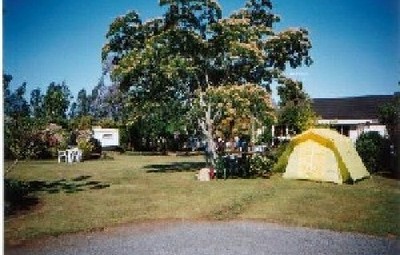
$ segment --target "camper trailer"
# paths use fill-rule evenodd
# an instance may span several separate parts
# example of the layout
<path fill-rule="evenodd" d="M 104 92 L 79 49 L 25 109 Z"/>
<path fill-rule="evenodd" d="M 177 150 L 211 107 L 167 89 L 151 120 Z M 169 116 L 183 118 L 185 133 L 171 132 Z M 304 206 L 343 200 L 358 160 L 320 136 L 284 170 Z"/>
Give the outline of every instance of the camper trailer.
<path fill-rule="evenodd" d="M 103 149 L 115 149 L 119 147 L 120 146 L 119 139 L 119 131 L 118 129 L 106 128 L 99 128 L 97 127 L 92 129 L 93 133 L 93 137 L 98 140 L 99 140 Z"/>

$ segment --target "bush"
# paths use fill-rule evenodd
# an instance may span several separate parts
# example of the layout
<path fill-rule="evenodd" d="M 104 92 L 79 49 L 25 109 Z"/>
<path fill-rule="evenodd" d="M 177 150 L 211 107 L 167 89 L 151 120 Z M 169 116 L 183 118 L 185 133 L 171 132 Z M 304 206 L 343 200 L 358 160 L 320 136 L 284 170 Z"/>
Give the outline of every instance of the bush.
<path fill-rule="evenodd" d="M 81 151 L 82 149 L 82 154 L 84 159 L 89 159 L 93 157 L 91 156 L 95 156 L 99 158 L 101 155 L 102 149 L 100 141 L 94 138 L 90 138 L 89 140 L 82 138 L 80 139 L 78 139 L 78 147 Z"/>
<path fill-rule="evenodd" d="M 102 148 L 101 143 L 98 139 L 91 137 L 89 140 L 89 141 L 93 146 L 91 151 L 92 157 L 93 155 L 94 154 L 95 154 L 97 158 L 98 157 L 100 156 L 102 152 Z"/>
<path fill-rule="evenodd" d="M 377 132 L 368 132 L 363 134 L 356 140 L 356 149 L 360 156 L 367 169 L 371 173 L 387 170 L 390 160 L 390 149 L 388 141 L 384 138 Z"/>
<path fill-rule="evenodd" d="M 88 140 L 84 139 L 79 139 L 78 142 L 78 147 L 81 151 L 82 149 L 82 155 L 84 159 L 89 159 L 93 148 L 94 147 L 92 143 Z"/>
<path fill-rule="evenodd" d="M 220 178 L 224 177 L 224 171 L 226 174 L 225 178 L 232 177 L 247 178 L 260 177 L 264 177 L 268 176 L 275 162 L 273 155 L 269 154 L 266 155 L 262 154 L 255 154 L 251 157 L 243 155 L 240 157 L 232 157 L 229 155 L 221 155 L 220 153 L 216 160 L 215 168 L 217 172 L 217 177 Z"/>
<path fill-rule="evenodd" d="M 265 176 L 270 172 L 271 172 L 272 167 L 274 164 L 274 160 L 272 156 L 260 155 L 257 154 L 250 158 L 250 174 L 254 176 Z"/>

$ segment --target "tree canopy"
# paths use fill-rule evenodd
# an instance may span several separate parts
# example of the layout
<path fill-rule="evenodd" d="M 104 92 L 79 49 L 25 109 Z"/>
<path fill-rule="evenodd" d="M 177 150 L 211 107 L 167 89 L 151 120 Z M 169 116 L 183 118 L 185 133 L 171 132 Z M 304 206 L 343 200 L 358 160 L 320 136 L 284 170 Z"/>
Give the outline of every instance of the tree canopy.
<path fill-rule="evenodd" d="M 166 97 L 185 98 L 190 97 L 195 89 L 230 84 L 239 84 L 252 83 L 266 86 L 271 84 L 273 80 L 286 87 L 286 81 L 292 79 L 285 76 L 284 72 L 288 67 L 293 68 L 313 63 L 308 53 L 311 46 L 307 30 L 300 28 L 292 28 L 279 32 L 273 31 L 273 25 L 281 19 L 272 12 L 272 2 L 267 0 L 256 0 L 248 1 L 244 7 L 227 18 L 222 18 L 222 10 L 217 1 L 205 0 L 179 0 L 175 1 L 160 1 L 160 6 L 168 6 L 167 10 L 163 17 L 143 22 L 135 11 L 129 13 L 116 19 L 110 26 L 107 36 L 107 41 L 103 49 L 103 61 L 111 60 L 113 64 L 111 72 L 112 78 L 120 84 L 122 89 L 130 90 L 135 98 L 160 100 Z"/>
<path fill-rule="evenodd" d="M 274 121 L 274 115 L 271 95 L 266 90 L 259 86 L 252 84 L 246 84 L 242 85 L 229 85 L 209 88 L 202 99 L 199 98 L 193 106 L 193 112 L 198 112 L 198 118 L 202 118 L 202 114 L 204 111 L 203 107 L 211 106 L 211 113 L 216 136 L 226 139 L 230 139 L 236 136 L 254 137 L 256 130 L 267 125 L 271 125 Z"/>
<path fill-rule="evenodd" d="M 309 52 L 312 46 L 305 28 L 291 28 L 281 31 L 275 31 L 274 26 L 281 18 L 272 12 L 272 2 L 268 0 L 251 0 L 246 2 L 243 8 L 223 19 L 222 8 L 216 0 L 165 0 L 158 3 L 167 10 L 162 17 L 143 21 L 137 12 L 132 11 L 115 19 L 110 25 L 102 52 L 103 61 L 109 64 L 107 70 L 111 75 L 112 80 L 118 84 L 119 88 L 129 94 L 130 105 L 134 105 L 136 109 L 152 109 L 152 114 L 146 114 L 147 118 L 163 119 L 166 113 L 157 107 L 179 107 L 178 112 L 184 112 L 197 96 L 203 96 L 209 88 L 227 86 L 241 86 L 245 84 L 254 84 L 265 88 L 268 93 L 272 83 L 276 81 L 282 100 L 287 100 L 283 95 L 292 96 L 293 85 L 298 83 L 285 74 L 285 70 L 313 64 Z M 127 117 L 133 120 L 138 119 L 137 111 Z M 297 96 L 301 96 L 302 89 L 300 86 L 295 92 Z M 233 103 L 238 98 L 231 98 Z M 143 113 L 140 120 L 144 120 Z M 168 102 L 167 105 L 159 102 Z"/>

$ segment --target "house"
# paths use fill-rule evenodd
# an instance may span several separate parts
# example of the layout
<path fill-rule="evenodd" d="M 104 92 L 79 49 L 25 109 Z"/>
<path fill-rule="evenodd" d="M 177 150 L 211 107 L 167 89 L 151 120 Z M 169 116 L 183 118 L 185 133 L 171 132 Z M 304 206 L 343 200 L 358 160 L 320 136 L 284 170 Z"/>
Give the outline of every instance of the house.
<path fill-rule="evenodd" d="M 387 131 L 385 126 L 379 122 L 379 107 L 385 104 L 393 102 L 398 94 L 397 92 L 393 95 L 372 95 L 355 97 L 333 98 L 314 98 L 312 101 L 312 106 L 314 110 L 319 117 L 318 124 L 327 125 L 335 129 L 340 133 L 349 137 L 354 143 L 360 135 L 365 132 L 374 131 L 378 132 L 383 136 L 387 136 Z"/>
<path fill-rule="evenodd" d="M 109 149 L 114 149 L 120 146 L 119 130 L 117 129 L 110 128 L 92 127 L 93 137 L 100 141 L 102 148 Z"/>

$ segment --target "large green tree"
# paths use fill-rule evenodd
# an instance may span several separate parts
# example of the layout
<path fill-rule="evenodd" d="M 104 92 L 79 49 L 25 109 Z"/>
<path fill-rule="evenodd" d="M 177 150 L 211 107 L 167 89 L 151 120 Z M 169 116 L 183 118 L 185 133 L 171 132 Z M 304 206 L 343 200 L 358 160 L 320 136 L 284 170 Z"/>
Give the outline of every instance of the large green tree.
<path fill-rule="evenodd" d="M 155 106 L 161 101 L 176 102 L 185 108 L 196 95 L 195 91 L 199 90 L 198 96 L 203 97 L 209 88 L 229 85 L 238 85 L 250 83 L 265 87 L 267 90 L 274 81 L 284 88 L 292 79 L 284 73 L 288 69 L 312 64 L 309 52 L 311 46 L 307 30 L 300 28 L 292 28 L 278 32 L 274 31 L 274 24 L 281 19 L 272 12 L 272 3 L 268 0 L 248 0 L 244 7 L 227 18 L 222 18 L 222 10 L 217 1 L 207 0 L 162 0 L 159 4 L 167 10 L 163 17 L 143 22 L 135 11 L 116 19 L 110 26 L 107 36 L 107 41 L 103 49 L 103 60 L 112 62 L 111 75 L 112 79 L 117 82 L 122 90 L 128 91 L 133 104 L 151 104 Z M 203 118 L 205 122 L 211 121 L 210 117 Z M 212 143 L 212 134 L 208 134 L 210 143 Z"/>

